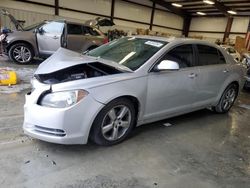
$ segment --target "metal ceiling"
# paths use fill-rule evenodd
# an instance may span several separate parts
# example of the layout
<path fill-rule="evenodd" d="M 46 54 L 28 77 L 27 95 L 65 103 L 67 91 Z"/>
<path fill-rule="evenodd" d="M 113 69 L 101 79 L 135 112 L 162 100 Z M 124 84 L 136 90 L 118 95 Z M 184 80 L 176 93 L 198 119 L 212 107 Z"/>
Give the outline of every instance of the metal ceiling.
<path fill-rule="evenodd" d="M 197 12 L 201 12 L 205 14 L 205 16 L 246 16 L 250 16 L 250 0 L 209 0 L 215 3 L 213 4 L 208 4 L 206 3 L 202 0 L 152 0 L 150 1 L 154 1 L 158 4 L 168 9 L 168 10 L 177 14 L 182 13 L 180 14 L 188 15 L 193 17 L 198 16 Z M 182 6 L 183 7 L 176 7 L 172 5 L 172 3 L 176 3 Z M 230 10 L 234 11 L 238 14 L 234 15 L 228 13 Z"/>

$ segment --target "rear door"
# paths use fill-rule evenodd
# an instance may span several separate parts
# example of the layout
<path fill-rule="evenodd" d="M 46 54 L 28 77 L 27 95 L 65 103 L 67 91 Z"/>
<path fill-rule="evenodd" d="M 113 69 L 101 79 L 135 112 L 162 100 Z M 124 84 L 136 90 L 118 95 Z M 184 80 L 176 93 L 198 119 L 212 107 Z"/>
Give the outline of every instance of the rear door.
<path fill-rule="evenodd" d="M 230 69 L 228 63 L 227 65 L 223 54 L 217 48 L 210 46 L 197 44 L 196 47 L 197 60 L 197 65 L 199 69 L 199 76 L 197 80 L 197 88 L 198 86 L 197 95 L 197 101 L 199 105 L 206 105 L 214 101 L 214 100 L 217 96 L 221 87 L 222 86 L 229 75 L 229 73 Z"/>
<path fill-rule="evenodd" d="M 85 40 L 82 25 L 80 24 L 71 23 L 67 23 L 67 48 L 74 51 L 79 51 L 79 53 L 82 49 L 82 47 L 85 42 Z"/>
<path fill-rule="evenodd" d="M 98 46 L 102 44 L 103 38 L 98 31 L 90 27 L 78 24 L 68 23 L 67 26 L 67 48 L 75 51 L 82 52 L 90 48 Z"/>
<path fill-rule="evenodd" d="M 64 27 L 64 22 L 58 22 L 54 21 L 56 22 L 50 22 L 46 24 L 39 28 L 39 32 L 36 33 L 38 46 L 39 50 L 39 53 L 43 55 L 50 55 L 56 51 L 61 45 L 61 39 Z"/>
<path fill-rule="evenodd" d="M 187 111 L 192 110 L 192 107 L 196 100 L 196 92 L 197 88 L 196 83 L 198 72 L 197 68 L 192 65 L 194 65 L 194 61 L 193 46 L 190 44 L 186 44 L 175 47 L 164 55 L 156 64 L 155 66 L 163 60 L 171 60 L 177 62 L 181 68 L 179 70 L 175 71 L 150 72 L 148 78 L 147 100 L 146 104 L 145 117 L 146 119 L 153 118 L 161 117 L 167 115 L 173 115 L 176 113 L 181 113 Z"/>

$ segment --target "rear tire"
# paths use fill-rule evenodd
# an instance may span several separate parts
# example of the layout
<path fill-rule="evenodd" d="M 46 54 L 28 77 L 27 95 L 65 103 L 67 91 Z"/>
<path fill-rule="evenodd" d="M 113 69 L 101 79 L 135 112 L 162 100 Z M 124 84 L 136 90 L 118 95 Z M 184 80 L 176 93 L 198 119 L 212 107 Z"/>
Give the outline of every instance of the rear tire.
<path fill-rule="evenodd" d="M 34 56 L 34 52 L 33 48 L 29 45 L 24 43 L 17 43 L 13 45 L 12 45 L 9 50 L 8 54 L 10 59 L 16 63 L 19 64 L 28 64 L 32 61 Z"/>
<path fill-rule="evenodd" d="M 235 84 L 230 84 L 225 90 L 222 95 L 218 104 L 211 109 L 217 113 L 227 113 L 233 105 L 237 97 L 238 93 L 238 86 Z"/>
<path fill-rule="evenodd" d="M 132 102 L 128 99 L 124 98 L 120 98 L 112 101 L 105 106 L 100 112 L 95 119 L 91 129 L 90 136 L 91 141 L 92 141 L 98 145 L 107 146 L 117 144 L 121 142 L 127 138 L 127 137 L 131 132 L 135 124 L 135 108 Z"/>

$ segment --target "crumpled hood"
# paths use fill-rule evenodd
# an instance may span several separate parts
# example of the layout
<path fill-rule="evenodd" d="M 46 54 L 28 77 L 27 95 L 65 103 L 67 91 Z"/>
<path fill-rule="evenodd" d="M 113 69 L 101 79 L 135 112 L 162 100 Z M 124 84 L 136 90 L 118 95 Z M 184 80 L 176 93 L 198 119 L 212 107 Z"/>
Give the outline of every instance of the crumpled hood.
<path fill-rule="evenodd" d="M 117 63 L 99 58 L 83 55 L 79 53 L 63 48 L 59 48 L 54 54 L 47 59 L 41 64 L 39 66 L 35 72 L 35 74 L 46 74 L 58 71 L 59 70 L 63 69 L 77 65 L 89 63 L 99 62 L 106 65 L 111 66 L 115 68 L 120 70 L 132 72 L 130 69 L 124 66 Z"/>

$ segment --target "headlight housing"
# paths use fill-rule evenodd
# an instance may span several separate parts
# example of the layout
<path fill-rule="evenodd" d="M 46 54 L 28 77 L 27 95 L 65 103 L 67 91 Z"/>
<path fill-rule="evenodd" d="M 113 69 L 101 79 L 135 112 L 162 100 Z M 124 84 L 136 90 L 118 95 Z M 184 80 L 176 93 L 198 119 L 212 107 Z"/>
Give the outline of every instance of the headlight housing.
<path fill-rule="evenodd" d="M 42 107 L 43 106 L 54 108 L 64 108 L 69 107 L 77 103 L 81 100 L 88 95 L 88 92 L 84 90 L 74 90 L 70 91 L 66 91 L 50 93 L 44 95 L 41 99 L 39 103 Z"/>

